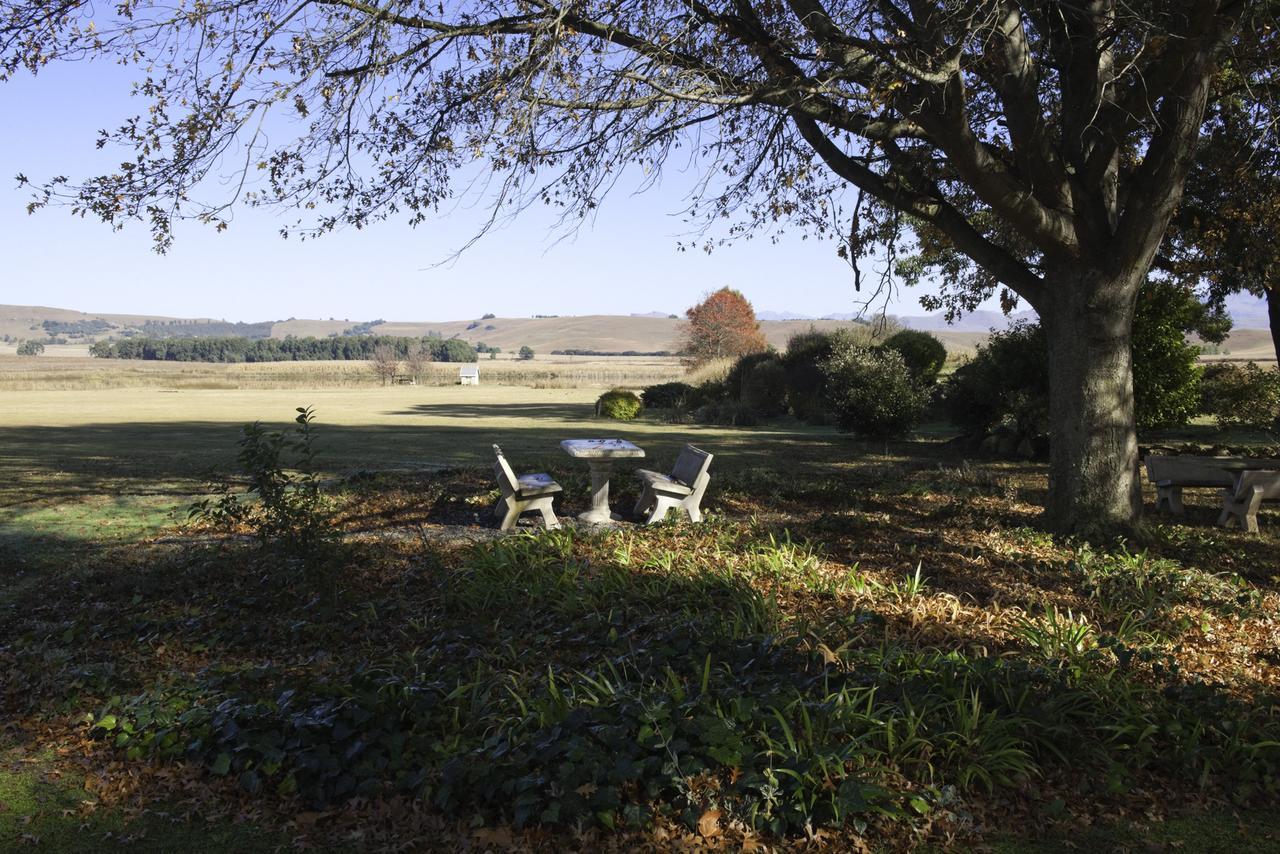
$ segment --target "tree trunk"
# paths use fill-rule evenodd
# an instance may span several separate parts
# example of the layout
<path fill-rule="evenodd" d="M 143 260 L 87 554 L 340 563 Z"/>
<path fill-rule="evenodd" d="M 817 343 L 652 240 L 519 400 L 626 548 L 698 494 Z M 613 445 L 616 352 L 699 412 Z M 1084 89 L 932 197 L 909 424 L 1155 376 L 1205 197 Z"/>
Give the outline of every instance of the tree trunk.
<path fill-rule="evenodd" d="M 1277 361 L 1277 369 L 1280 369 L 1280 283 L 1276 283 L 1273 287 L 1266 288 L 1265 292 L 1268 310 L 1269 326 Z"/>
<path fill-rule="evenodd" d="M 1139 275 L 1111 278 L 1101 272 L 1076 270 L 1046 275 L 1047 297 L 1040 314 L 1047 337 L 1050 377 L 1050 473 L 1046 518 L 1051 529 L 1063 533 L 1103 534 L 1131 529 L 1142 513 L 1134 413 L 1131 338 L 1133 313 Z"/>

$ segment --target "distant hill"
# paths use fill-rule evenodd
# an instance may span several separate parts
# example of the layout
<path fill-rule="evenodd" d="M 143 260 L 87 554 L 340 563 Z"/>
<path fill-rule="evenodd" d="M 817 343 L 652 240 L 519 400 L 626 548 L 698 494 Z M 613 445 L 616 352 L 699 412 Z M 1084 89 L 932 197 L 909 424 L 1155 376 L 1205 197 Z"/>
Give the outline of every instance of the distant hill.
<path fill-rule="evenodd" d="M 240 325 L 210 318 L 184 318 L 83 312 L 48 307 L 0 305 L 0 335 L 10 336 L 10 340 L 64 338 L 71 343 L 85 345 L 95 340 L 161 333 L 175 338 L 195 334 L 242 334 L 246 337 L 324 337 L 363 331 L 378 335 L 456 337 L 474 344 L 482 343 L 510 352 L 526 345 L 543 354 L 555 350 L 587 350 L 603 352 L 652 352 L 677 350 L 682 320 L 657 312 L 632 315 L 597 315 L 527 318 L 491 318 L 445 321 L 380 321 L 292 319 Z M 897 319 L 908 327 L 932 331 L 955 353 L 971 353 L 992 328 L 1003 328 L 1010 320 L 994 310 L 970 313 L 957 325 L 948 325 L 938 316 L 905 316 Z M 761 328 L 770 344 L 782 350 L 791 336 L 808 329 L 833 330 L 859 322 L 841 314 L 821 319 L 797 318 L 785 312 L 762 312 Z M 1265 358 L 1269 339 L 1265 332 L 1253 333 L 1238 321 L 1240 328 L 1226 344 L 1232 355 L 1247 354 Z M 1260 319 L 1265 327 L 1265 305 Z M 1014 317 L 1032 315 L 1026 311 Z"/>

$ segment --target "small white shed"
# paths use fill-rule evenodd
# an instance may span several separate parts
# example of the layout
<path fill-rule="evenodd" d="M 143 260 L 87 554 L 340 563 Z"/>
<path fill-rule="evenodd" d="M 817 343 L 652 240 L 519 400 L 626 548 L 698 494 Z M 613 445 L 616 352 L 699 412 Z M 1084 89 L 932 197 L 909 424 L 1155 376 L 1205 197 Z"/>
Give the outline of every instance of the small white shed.
<path fill-rule="evenodd" d="M 465 364 L 460 366 L 459 373 L 459 384 L 464 385 L 480 385 L 479 372 L 479 364 Z"/>

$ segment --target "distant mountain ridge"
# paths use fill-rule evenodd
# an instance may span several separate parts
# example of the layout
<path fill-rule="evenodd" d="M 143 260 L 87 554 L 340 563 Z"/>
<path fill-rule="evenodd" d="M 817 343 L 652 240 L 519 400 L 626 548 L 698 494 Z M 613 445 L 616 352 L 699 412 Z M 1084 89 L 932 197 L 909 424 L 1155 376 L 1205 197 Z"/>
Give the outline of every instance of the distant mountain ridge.
<path fill-rule="evenodd" d="M 657 310 L 643 314 L 528 317 L 485 317 L 469 320 L 418 322 L 376 320 L 362 323 L 352 319 L 291 319 L 250 324 L 203 319 L 84 312 L 36 306 L 0 305 L 0 335 L 5 338 L 4 353 L 23 340 L 57 341 L 86 348 L 97 340 L 160 334 L 170 338 L 194 334 L 243 334 L 247 337 L 323 337 L 370 333 L 389 336 L 458 338 L 474 345 L 482 343 L 509 353 L 528 345 L 541 355 L 556 350 L 574 350 L 612 353 L 677 351 L 683 319 Z M 938 315 L 907 315 L 896 318 L 905 326 L 934 333 L 953 353 L 971 353 L 992 329 L 1004 328 L 1012 320 L 1035 317 L 1027 310 L 1009 318 L 997 311 L 974 311 L 950 326 Z M 783 350 L 791 336 L 809 329 L 832 330 L 863 321 L 852 313 L 832 314 L 819 318 L 787 311 L 763 311 L 758 314 L 767 342 Z M 1258 300 L 1232 298 L 1228 305 L 1236 319 L 1236 332 L 1227 344 L 1233 356 L 1257 351 L 1262 358 L 1268 353 L 1265 304 Z"/>
<path fill-rule="evenodd" d="M 907 328 L 933 332 L 988 332 L 994 329 L 1003 329 L 1012 323 L 1025 320 L 1035 322 L 1037 314 L 1029 309 L 1006 315 L 998 311 L 980 309 L 963 315 L 953 323 L 948 323 L 943 314 L 921 315 L 890 315 Z M 1269 329 L 1269 319 L 1265 300 L 1248 294 L 1233 294 L 1226 299 L 1226 307 L 1233 320 L 1234 328 L 1238 330 Z M 798 312 L 767 310 L 756 313 L 761 321 L 853 321 L 863 316 L 855 313 L 830 314 L 819 317 Z"/>

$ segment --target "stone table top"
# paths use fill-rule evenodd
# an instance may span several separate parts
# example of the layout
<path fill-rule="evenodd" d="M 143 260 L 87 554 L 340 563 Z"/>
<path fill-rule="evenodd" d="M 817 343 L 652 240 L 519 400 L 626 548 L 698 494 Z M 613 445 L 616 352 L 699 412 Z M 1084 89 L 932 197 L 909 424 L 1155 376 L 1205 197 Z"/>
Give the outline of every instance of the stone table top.
<path fill-rule="evenodd" d="M 590 459 L 628 458 L 645 457 L 645 451 L 628 440 L 616 439 L 568 439 L 561 442 L 561 446 L 571 457 Z"/>

